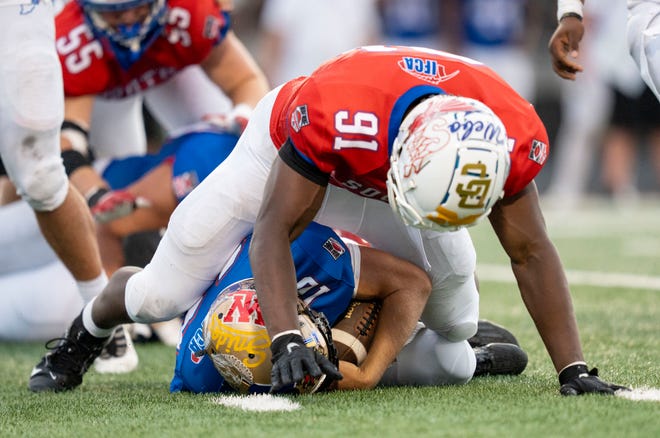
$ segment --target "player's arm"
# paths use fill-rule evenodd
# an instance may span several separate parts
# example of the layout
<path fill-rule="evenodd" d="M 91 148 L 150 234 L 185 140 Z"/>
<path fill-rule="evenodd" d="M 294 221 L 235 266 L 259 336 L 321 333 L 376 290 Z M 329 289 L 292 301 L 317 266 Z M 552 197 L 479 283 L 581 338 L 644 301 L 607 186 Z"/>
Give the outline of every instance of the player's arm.
<path fill-rule="evenodd" d="M 368 300 L 377 299 L 382 300 L 382 306 L 372 344 L 364 361 L 359 367 L 347 362 L 340 362 L 340 370 L 344 377 L 338 384 L 338 389 L 368 389 L 376 386 L 386 369 L 395 359 L 418 322 L 431 290 L 431 282 L 426 273 L 415 265 L 379 250 L 361 246 L 360 276 L 356 295 L 357 299 Z"/>
<path fill-rule="evenodd" d="M 273 392 L 291 383 L 302 381 L 306 374 L 318 377 L 324 372 L 332 379 L 340 379 L 341 375 L 330 361 L 305 346 L 298 328 L 297 309 L 297 290 L 295 270 L 290 249 L 290 242 L 300 235 L 313 218 L 320 207 L 326 187 L 315 183 L 284 163 L 278 156 L 274 162 L 265 186 L 264 197 L 255 224 L 249 255 L 262 314 L 272 341 L 273 365 L 271 376 Z"/>
<path fill-rule="evenodd" d="M 96 187 L 104 187 L 105 183 L 91 166 L 88 137 L 94 100 L 93 94 L 74 97 L 65 97 L 65 107 L 64 122 L 61 133 L 61 146 L 65 166 L 71 182 L 84 196 Z"/>
<path fill-rule="evenodd" d="M 574 60 L 578 55 L 579 44 L 584 34 L 584 27 L 582 21 L 582 8 L 583 0 L 558 0 L 558 25 L 549 42 L 549 50 L 551 55 L 553 70 L 561 77 L 565 79 L 574 80 L 577 73 L 583 70 L 582 66 Z"/>
<path fill-rule="evenodd" d="M 245 104 L 253 109 L 257 103 L 269 90 L 269 85 L 264 74 L 245 47 L 232 31 L 228 31 L 224 39 L 214 47 L 209 55 L 200 65 L 212 81 L 219 86 L 222 90 L 232 101 L 234 105 Z"/>
<path fill-rule="evenodd" d="M 616 387 L 598 379 L 597 374 L 589 374 L 584 359 L 567 280 L 557 251 L 548 235 L 540 208 L 537 188 L 533 181 L 518 194 L 504 198 L 495 205 L 489 217 L 491 223 L 503 247 L 510 258 L 513 271 L 524 302 L 534 322 L 558 373 L 561 385 L 576 385 L 570 390 L 580 387 L 575 393 L 592 392 L 612 393 Z"/>

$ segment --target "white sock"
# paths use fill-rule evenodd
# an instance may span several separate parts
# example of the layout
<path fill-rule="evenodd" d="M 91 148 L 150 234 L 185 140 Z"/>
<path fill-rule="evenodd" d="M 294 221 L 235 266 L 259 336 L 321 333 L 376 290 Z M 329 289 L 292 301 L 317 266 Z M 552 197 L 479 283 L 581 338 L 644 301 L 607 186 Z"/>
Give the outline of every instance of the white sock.
<path fill-rule="evenodd" d="M 83 325 L 88 332 L 93 336 L 100 338 L 107 338 L 113 333 L 115 328 L 105 329 L 98 327 L 94 322 L 92 318 L 92 309 L 95 298 L 93 298 L 84 308 L 82 314 L 82 321 Z"/>
<path fill-rule="evenodd" d="M 86 304 L 90 302 L 93 298 L 100 294 L 108 283 L 108 278 L 104 270 L 97 278 L 91 280 L 83 281 L 76 281 L 80 294 L 83 300 Z"/>

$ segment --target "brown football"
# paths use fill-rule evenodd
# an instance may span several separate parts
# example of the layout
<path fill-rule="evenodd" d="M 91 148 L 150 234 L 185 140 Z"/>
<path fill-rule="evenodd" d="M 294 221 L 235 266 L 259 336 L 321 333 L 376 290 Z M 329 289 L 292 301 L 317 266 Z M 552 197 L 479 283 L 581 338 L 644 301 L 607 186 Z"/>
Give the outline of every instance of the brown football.
<path fill-rule="evenodd" d="M 381 306 L 380 301 L 367 301 L 353 300 L 344 314 L 332 329 L 332 338 L 338 353 L 338 359 L 352 363 L 359 366 L 365 358 L 374 336 Z"/>

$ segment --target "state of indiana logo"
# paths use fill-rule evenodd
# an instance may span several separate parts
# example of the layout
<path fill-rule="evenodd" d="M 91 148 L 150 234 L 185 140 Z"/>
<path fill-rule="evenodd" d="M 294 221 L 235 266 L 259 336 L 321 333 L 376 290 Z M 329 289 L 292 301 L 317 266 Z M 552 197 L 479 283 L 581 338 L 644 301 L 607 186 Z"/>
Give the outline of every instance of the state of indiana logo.
<path fill-rule="evenodd" d="M 405 72 L 415 77 L 435 85 L 448 80 L 459 74 L 460 70 L 457 70 L 451 73 L 447 73 L 444 65 L 438 63 L 436 60 L 410 56 L 403 56 L 398 62 L 398 66 Z"/>

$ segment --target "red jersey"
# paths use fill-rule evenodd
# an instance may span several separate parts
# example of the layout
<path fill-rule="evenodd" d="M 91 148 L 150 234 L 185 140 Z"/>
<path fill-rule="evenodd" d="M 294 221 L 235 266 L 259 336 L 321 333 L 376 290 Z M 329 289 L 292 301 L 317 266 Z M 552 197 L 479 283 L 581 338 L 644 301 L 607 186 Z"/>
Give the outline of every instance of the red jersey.
<path fill-rule="evenodd" d="M 224 37 L 229 27 L 229 15 L 223 11 L 215 0 L 169 0 L 165 26 L 161 33 L 136 62 L 127 71 L 121 67 L 109 45 L 105 39 L 96 39 L 86 20 L 81 6 L 75 1 L 69 2 L 56 17 L 56 45 L 63 71 L 64 91 L 66 96 L 99 95 L 108 98 L 123 98 L 164 82 L 184 67 L 201 63 Z"/>
<path fill-rule="evenodd" d="M 330 176 L 330 182 L 365 197 L 387 201 L 386 175 L 390 165 L 389 159 L 394 139 L 408 107 L 422 96 L 432 94 L 449 94 L 472 98 L 483 102 L 500 118 L 506 127 L 512 169 L 505 184 L 505 196 L 515 195 L 533 180 L 545 163 L 549 150 L 546 129 L 531 104 L 520 96 L 493 71 L 477 61 L 435 50 L 404 47 L 371 46 L 349 51 L 323 64 L 309 76 L 295 79 L 284 85 L 276 99 L 270 121 L 271 138 L 278 149 L 288 143 L 303 159 L 301 167 L 308 167 L 304 175 L 316 172 Z M 286 147 L 281 153 L 286 160 Z M 288 164 L 295 164 L 296 160 L 287 160 Z"/>

